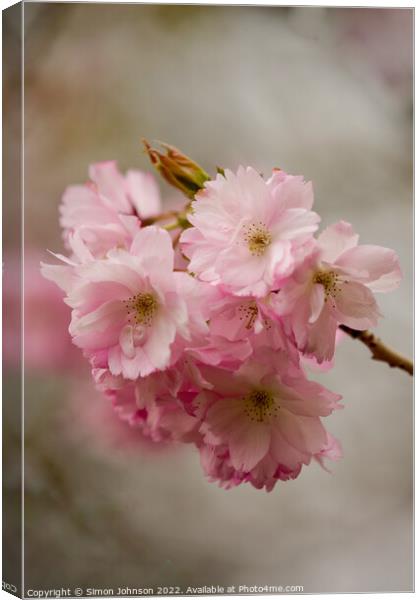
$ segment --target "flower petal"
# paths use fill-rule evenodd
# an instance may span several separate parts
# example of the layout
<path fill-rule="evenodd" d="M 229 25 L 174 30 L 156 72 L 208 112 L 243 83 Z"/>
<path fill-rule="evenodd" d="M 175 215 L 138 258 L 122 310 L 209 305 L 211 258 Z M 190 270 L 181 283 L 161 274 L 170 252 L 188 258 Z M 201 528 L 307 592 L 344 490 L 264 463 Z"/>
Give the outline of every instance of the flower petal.
<path fill-rule="evenodd" d="M 210 408 L 207 414 L 206 418 L 210 431 L 222 442 L 227 441 L 230 437 L 232 431 L 236 424 L 245 418 L 243 411 L 243 402 L 235 398 L 233 399 L 221 399 L 215 402 Z"/>
<path fill-rule="evenodd" d="M 169 233 L 161 228 L 154 226 L 150 226 L 141 229 L 136 235 L 131 246 L 131 252 L 139 257 L 139 260 L 143 267 L 152 271 L 154 270 L 160 274 L 163 272 L 172 272 L 174 261 L 174 253 L 171 239 Z"/>
<path fill-rule="evenodd" d="M 133 358 L 136 353 L 134 343 L 133 328 L 131 325 L 127 325 L 122 328 L 119 339 L 119 342 L 123 352 L 129 358 Z"/>
<path fill-rule="evenodd" d="M 155 367 L 157 369 L 161 370 L 167 367 L 169 363 L 171 354 L 170 347 L 175 338 L 176 330 L 175 324 L 169 319 L 162 316 L 157 316 L 153 321 L 149 335 L 143 347 L 145 353 L 150 361 Z"/>
<path fill-rule="evenodd" d="M 280 170 L 274 170 L 272 175 L 267 182 L 269 188 L 276 201 L 276 205 L 281 207 L 282 210 L 290 208 L 303 208 L 310 210 L 313 204 L 313 187 L 311 182 L 305 182 L 302 176 L 295 176 L 289 175 Z"/>
<path fill-rule="evenodd" d="M 400 283 L 401 279 L 401 271 L 397 254 L 393 250 L 373 245 L 361 245 L 350 249 L 340 256 L 336 264 L 343 268 L 347 268 L 351 269 L 352 277 L 365 284 L 373 291 L 378 292 L 387 292 L 396 289 Z"/>
<path fill-rule="evenodd" d="M 119 171 L 115 161 L 105 161 L 100 163 L 92 164 L 89 169 L 89 175 L 92 181 L 97 185 L 99 193 L 106 199 L 112 203 L 116 209 L 127 214 L 131 213 L 131 207 L 125 193 L 125 183 L 123 175 Z"/>
<path fill-rule="evenodd" d="M 249 471 L 256 466 L 261 459 L 267 454 L 270 444 L 270 430 L 267 424 L 263 423 L 247 422 L 245 418 L 242 422 L 236 423 L 230 434 L 229 441 L 229 447 L 232 463 L 235 469 Z"/>
<path fill-rule="evenodd" d="M 95 310 L 83 316 L 78 318 L 74 315 L 69 330 L 72 335 L 82 334 L 94 330 L 100 332 L 102 332 L 113 326 L 117 329 L 121 326 L 121 322 L 125 314 L 124 305 L 119 301 L 112 300 L 105 303 Z"/>
<path fill-rule="evenodd" d="M 309 319 L 309 323 L 314 323 L 319 317 L 324 306 L 325 301 L 325 297 L 324 288 L 321 284 L 314 284 L 312 288 L 310 295 L 310 303 L 311 313 Z"/>
<path fill-rule="evenodd" d="M 347 250 L 357 245 L 359 237 L 354 231 L 350 223 L 343 221 L 341 221 L 328 227 L 319 235 L 318 242 L 322 250 L 322 260 L 332 263 Z"/>
<path fill-rule="evenodd" d="M 305 354 L 314 355 L 319 363 L 326 360 L 331 361 L 334 355 L 336 339 L 337 321 L 332 311 L 330 302 L 326 302 L 317 321 L 310 326 L 305 350 Z"/>
<path fill-rule="evenodd" d="M 311 456 L 310 453 L 300 450 L 291 445 L 284 437 L 280 429 L 277 426 L 273 431 L 271 439 L 270 450 L 275 459 L 281 464 L 291 469 L 295 469 L 302 463 L 309 464 Z"/>
<path fill-rule="evenodd" d="M 161 212 L 161 204 L 159 188 L 155 179 L 152 174 L 133 170 L 129 170 L 126 175 L 127 191 L 138 215 L 143 219 L 153 217 Z"/>
<path fill-rule="evenodd" d="M 306 416 L 298 416 L 288 411 L 283 409 L 276 418 L 277 424 L 282 434 L 288 442 L 290 444 L 299 451 L 312 454 L 317 453 L 324 447 L 327 441 L 327 434 L 319 418 Z"/>
<path fill-rule="evenodd" d="M 337 294 L 335 299 L 336 307 L 336 316 L 338 321 L 352 328 L 363 330 L 377 325 L 377 320 L 380 315 L 376 301 L 372 293 L 369 288 L 362 284 L 354 281 L 343 282 L 340 290 Z"/>

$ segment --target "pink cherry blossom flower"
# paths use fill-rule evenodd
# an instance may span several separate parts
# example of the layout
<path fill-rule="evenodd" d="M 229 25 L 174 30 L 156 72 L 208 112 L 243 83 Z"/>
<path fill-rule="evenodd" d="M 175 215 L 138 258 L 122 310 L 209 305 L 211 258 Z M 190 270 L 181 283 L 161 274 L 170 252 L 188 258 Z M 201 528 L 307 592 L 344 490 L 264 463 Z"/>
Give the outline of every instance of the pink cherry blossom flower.
<path fill-rule="evenodd" d="M 185 279 L 194 285 L 194 280 L 187 275 L 173 272 L 173 250 L 169 234 L 162 229 L 152 226 L 139 230 L 129 250 L 117 249 L 109 251 L 104 259 L 91 260 L 76 266 L 64 266 L 44 267 L 45 275 L 53 279 L 67 291 L 66 301 L 73 309 L 71 322 L 69 330 L 75 344 L 81 348 L 94 364 L 108 367 L 112 375 L 121 375 L 128 379 L 134 379 L 168 367 L 172 359 L 173 345 L 177 338 L 190 340 L 190 323 L 198 326 L 200 307 L 190 307 L 190 314 L 183 290 L 186 286 Z M 207 324 L 201 323 L 204 330 Z"/>
<path fill-rule="evenodd" d="M 291 362 L 299 363 L 298 353 L 284 332 L 282 323 L 271 306 L 271 302 L 276 294 L 270 294 L 261 298 L 256 298 L 251 296 L 239 297 L 222 293 L 219 298 L 214 300 L 210 317 L 209 326 L 210 336 L 217 336 L 233 342 L 240 340 L 249 340 L 249 354 L 258 346 L 270 347 L 274 350 L 281 349 L 287 351 Z"/>
<path fill-rule="evenodd" d="M 209 481 L 217 483 L 222 489 L 230 489 L 242 483 L 249 483 L 257 489 L 264 489 L 268 492 L 272 491 L 277 482 L 286 481 L 297 478 L 301 472 L 303 463 L 297 463 L 295 467 L 291 468 L 284 464 L 278 462 L 271 454 L 267 454 L 250 472 L 234 469 L 227 444 L 211 445 L 204 443 L 199 443 L 200 461 L 204 472 Z M 337 440 L 327 432 L 327 439 L 325 445 L 318 454 L 314 454 L 314 458 L 327 472 L 331 472 L 325 466 L 324 462 L 326 458 L 335 461 L 342 457 L 341 446 Z"/>
<path fill-rule="evenodd" d="M 114 160 L 92 165 L 89 170 L 90 181 L 83 185 L 74 185 L 67 188 L 64 194 L 60 208 L 60 223 L 64 230 L 64 238 L 67 245 L 69 236 L 76 231 L 93 254 L 98 257 L 102 257 L 110 249 L 117 246 L 128 248 L 133 238 L 141 225 L 141 219 L 157 215 L 161 211 L 159 191 L 155 180 L 151 174 L 144 173 L 137 171 L 128 171 L 125 176 L 120 173 Z"/>
<path fill-rule="evenodd" d="M 303 464 L 299 464 L 293 471 L 285 466 L 280 464 L 269 455 L 266 455 L 251 471 L 247 472 L 241 471 L 234 468 L 231 460 L 229 450 L 227 445 L 212 446 L 204 443 L 199 446 L 201 464 L 204 472 L 209 481 L 217 483 L 222 488 L 227 490 L 237 486 L 242 483 L 248 482 L 256 488 L 261 489 L 265 488 L 268 492 L 273 490 L 276 483 L 280 480 L 285 481 L 296 478 L 300 474 Z"/>
<path fill-rule="evenodd" d="M 269 302 L 269 298 L 239 297 L 224 293 L 213 303 L 210 322 L 210 333 L 214 335 L 224 337 L 231 341 L 242 339 L 247 339 L 251 336 L 255 336 L 265 333 L 265 339 L 273 332 L 273 325 L 277 326 L 278 322 L 272 320 L 270 312 Z"/>
<path fill-rule="evenodd" d="M 311 183 L 305 184 L 302 178 L 289 176 L 277 171 L 267 183 L 254 169 L 240 167 L 235 175 L 227 169 L 225 176 L 219 174 L 216 179 L 205 184 L 205 189 L 197 194 L 189 219 L 193 227 L 186 230 L 181 237 L 182 250 L 190 260 L 189 270 L 197 274 L 204 281 L 222 284 L 236 295 L 264 296 L 273 288 L 278 280 L 291 273 L 297 259 L 301 257 L 302 250 L 308 243 L 317 227 L 319 216 L 310 211 L 313 199 Z"/>
<path fill-rule="evenodd" d="M 174 441 L 190 441 L 194 435 L 194 429 L 198 429 L 199 421 L 186 411 L 182 403 L 178 400 L 177 395 L 182 384 L 181 371 L 174 369 L 169 369 L 163 372 L 154 373 L 146 377 L 139 378 L 135 381 L 124 381 L 120 378 L 114 378 L 114 383 L 111 382 L 109 377 L 106 378 L 106 396 L 111 399 L 114 408 L 121 419 L 155 442 Z M 100 387 L 104 389 L 104 381 L 101 376 L 102 383 Z M 98 380 L 98 371 L 95 376 Z"/>
<path fill-rule="evenodd" d="M 234 296 L 219 289 L 219 295 L 214 295 L 209 316 L 209 333 L 202 343 L 193 348 L 189 347 L 190 353 L 206 364 L 233 369 L 239 367 L 241 363 L 249 357 L 256 347 L 271 347 L 274 351 L 281 349 L 287 352 L 291 363 L 299 364 L 299 353 L 284 332 L 281 320 L 275 315 L 270 306 L 270 295 L 263 298 L 257 298 L 250 296 L 242 297 Z M 206 286 L 215 290 L 212 285 Z"/>
<path fill-rule="evenodd" d="M 309 464 L 312 458 L 320 454 L 327 447 L 328 435 L 319 417 L 328 416 L 337 407 L 340 397 L 327 390 L 317 383 L 308 381 L 300 371 L 289 366 L 286 354 L 279 352 L 275 354 L 268 348 L 259 348 L 251 359 L 245 362 L 237 371 L 230 373 L 225 370 L 212 367 L 202 367 L 203 376 L 214 386 L 211 391 L 202 392 L 208 403 L 202 427 L 204 443 L 213 446 L 223 445 L 228 448 L 230 461 L 233 468 L 242 473 L 249 473 L 269 457 L 281 468 L 282 473 L 290 475 L 298 470 L 302 464 Z"/>
<path fill-rule="evenodd" d="M 358 245 L 358 238 L 349 223 L 342 221 L 325 229 L 319 236 L 317 248 L 295 271 L 288 281 L 282 287 L 273 304 L 277 313 L 288 321 L 299 349 L 310 355 L 314 355 L 319 362 L 331 361 L 334 355 L 337 325 L 342 324 L 358 330 L 362 330 L 376 326 L 380 312 L 372 292 L 384 292 L 394 290 L 400 284 L 401 274 L 398 258 L 394 251 L 374 245 Z"/>

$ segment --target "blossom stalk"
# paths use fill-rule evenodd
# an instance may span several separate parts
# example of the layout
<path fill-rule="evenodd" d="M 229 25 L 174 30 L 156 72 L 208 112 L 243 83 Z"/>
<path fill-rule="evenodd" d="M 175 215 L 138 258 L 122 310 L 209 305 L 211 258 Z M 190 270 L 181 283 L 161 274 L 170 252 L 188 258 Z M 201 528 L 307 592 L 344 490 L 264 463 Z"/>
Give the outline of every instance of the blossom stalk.
<path fill-rule="evenodd" d="M 379 338 L 369 331 L 358 331 L 341 324 L 340 329 L 351 337 L 360 341 L 369 348 L 372 354 L 372 359 L 377 361 L 386 363 L 392 368 L 398 368 L 413 376 L 414 367 L 412 361 L 398 353 L 382 342 L 380 338 Z"/>

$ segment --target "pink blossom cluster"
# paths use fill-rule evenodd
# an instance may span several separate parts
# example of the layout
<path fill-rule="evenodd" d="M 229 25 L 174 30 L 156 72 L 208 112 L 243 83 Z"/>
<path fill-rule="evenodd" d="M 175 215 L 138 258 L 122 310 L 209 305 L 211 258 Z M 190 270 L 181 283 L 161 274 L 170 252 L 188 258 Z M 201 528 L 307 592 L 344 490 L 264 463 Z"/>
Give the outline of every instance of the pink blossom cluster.
<path fill-rule="evenodd" d="M 360 330 L 376 326 L 380 313 L 373 293 L 393 290 L 402 278 L 397 257 L 394 251 L 371 245 L 360 245 L 351 225 L 343 221 L 328 227 L 316 237 L 320 218 L 313 210 L 313 188 L 302 177 L 275 170 L 267 181 L 255 169 L 240 167 L 236 173 L 228 171 L 207 182 L 184 211 L 189 223 L 177 220 L 183 235 L 172 237 L 160 216 L 161 210 L 158 189 L 152 175 L 131 171 L 122 176 L 114 162 L 91 165 L 88 184 L 67 188 L 61 207 L 61 223 L 69 256 L 55 255 L 62 264 L 42 265 L 43 274 L 66 292 L 65 302 L 73 309 L 69 329 L 73 341 L 89 360 L 95 384 L 112 402 L 119 416 L 154 442 L 186 442 L 198 449 L 205 475 L 226 489 L 247 481 L 257 488 L 272 490 L 278 480 L 294 479 L 313 459 L 323 465 L 325 459 L 337 460 L 341 455 L 340 443 L 325 429 L 323 419 L 340 407 L 341 396 L 308 379 L 304 370 L 308 363 L 318 363 L 322 369 L 331 366 L 339 324 Z"/>

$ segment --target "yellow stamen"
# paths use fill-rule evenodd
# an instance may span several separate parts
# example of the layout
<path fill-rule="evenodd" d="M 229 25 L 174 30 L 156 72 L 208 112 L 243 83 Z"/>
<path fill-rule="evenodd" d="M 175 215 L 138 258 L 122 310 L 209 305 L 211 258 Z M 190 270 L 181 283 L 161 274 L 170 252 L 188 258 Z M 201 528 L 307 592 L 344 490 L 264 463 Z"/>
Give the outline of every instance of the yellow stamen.
<path fill-rule="evenodd" d="M 241 305 L 238 309 L 240 316 L 240 320 L 247 319 L 246 329 L 252 329 L 258 316 L 258 308 L 255 302 L 250 303 Z"/>
<path fill-rule="evenodd" d="M 277 414 L 278 410 L 277 404 L 271 392 L 263 389 L 254 389 L 249 395 L 245 397 L 245 413 L 252 421 L 265 422 Z"/>
<path fill-rule="evenodd" d="M 128 321 L 131 323 L 146 326 L 150 326 L 157 309 L 158 305 L 156 298 L 150 293 L 140 293 L 131 297 L 126 301 L 124 303 L 129 317 Z"/>
<path fill-rule="evenodd" d="M 339 286 L 339 281 L 338 274 L 333 271 L 328 271 L 318 270 L 313 276 L 313 284 L 320 284 L 324 287 L 325 301 L 329 296 L 336 297 L 337 293 L 341 291 L 341 289 Z"/>
<path fill-rule="evenodd" d="M 254 256 L 261 256 L 266 251 L 267 247 L 271 244 L 272 238 L 270 231 L 269 231 L 262 221 L 257 223 L 253 223 L 247 227 L 244 233 L 244 238 L 250 252 Z"/>

